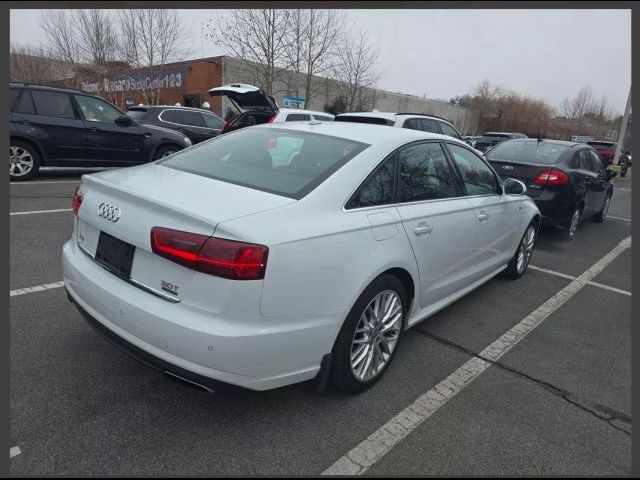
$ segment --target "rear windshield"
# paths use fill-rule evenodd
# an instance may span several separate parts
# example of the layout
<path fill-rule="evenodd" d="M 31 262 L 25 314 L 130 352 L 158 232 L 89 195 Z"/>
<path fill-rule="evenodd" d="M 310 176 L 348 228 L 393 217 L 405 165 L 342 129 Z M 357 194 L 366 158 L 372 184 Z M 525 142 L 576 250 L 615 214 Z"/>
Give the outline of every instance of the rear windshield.
<path fill-rule="evenodd" d="M 143 119 L 147 113 L 146 110 L 130 110 L 126 111 L 127 115 L 135 120 L 139 121 Z"/>
<path fill-rule="evenodd" d="M 371 124 L 384 125 L 392 125 L 395 123 L 392 121 L 384 118 L 374 117 L 369 117 L 349 115 L 345 115 L 341 116 L 335 117 L 335 121 L 351 122 Z"/>
<path fill-rule="evenodd" d="M 499 144 L 492 149 L 487 154 L 488 160 L 507 160 L 511 162 L 516 162 L 542 164 L 555 164 L 563 152 L 569 148 L 568 146 L 553 143 L 541 142 L 535 142 L 507 141 Z"/>
<path fill-rule="evenodd" d="M 312 133 L 273 128 L 247 128 L 223 135 L 212 140 L 181 151 L 160 162 L 162 165 L 190 173 L 284 196 L 297 199 L 301 198 L 318 186 L 345 163 L 370 145 L 346 139 Z"/>

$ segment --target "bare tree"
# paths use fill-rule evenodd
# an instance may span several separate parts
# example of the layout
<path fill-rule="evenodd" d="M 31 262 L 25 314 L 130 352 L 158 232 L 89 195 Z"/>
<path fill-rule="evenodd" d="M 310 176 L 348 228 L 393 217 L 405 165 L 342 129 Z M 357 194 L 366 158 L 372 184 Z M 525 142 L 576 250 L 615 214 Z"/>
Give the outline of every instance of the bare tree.
<path fill-rule="evenodd" d="M 594 99 L 594 95 L 591 89 L 588 85 L 584 85 L 573 98 L 566 96 L 562 99 L 560 104 L 561 112 L 565 117 L 572 119 L 580 119 L 588 112 L 593 111 L 595 103 Z"/>
<path fill-rule="evenodd" d="M 370 45 L 367 33 L 361 29 L 357 36 L 345 36 L 342 40 L 336 53 L 337 60 L 333 70 L 333 76 L 340 84 L 341 94 L 347 111 L 364 110 L 371 108 L 371 93 L 380 75 L 377 66 L 378 52 Z"/>
<path fill-rule="evenodd" d="M 289 67 L 291 72 L 288 82 L 288 91 L 294 91 L 298 98 L 300 95 L 300 89 L 303 88 L 304 54 L 305 40 L 308 34 L 307 18 L 308 14 L 306 10 L 298 9 L 290 11 L 290 28 L 288 29 L 289 35 L 286 47 Z M 309 100 L 307 97 L 305 100 L 308 105 Z"/>
<path fill-rule="evenodd" d="M 121 11 L 119 18 L 119 31 L 121 40 L 118 46 L 118 51 L 121 57 L 135 69 L 153 78 L 160 78 L 166 64 L 188 54 L 185 41 L 188 37 L 188 33 L 178 14 L 174 11 L 162 9 L 131 9 Z M 145 82 L 138 82 L 148 103 L 155 104 L 160 102 L 161 85 L 158 81 L 156 87 L 147 89 Z"/>
<path fill-rule="evenodd" d="M 270 95 L 274 95 L 274 81 L 284 73 L 282 69 L 288 66 L 287 59 L 289 37 L 288 32 L 291 12 L 287 10 L 265 9 L 243 9 L 241 10 L 232 10 L 209 22 L 207 26 L 207 36 L 230 53 L 244 61 L 254 74 L 254 82 Z"/>
<path fill-rule="evenodd" d="M 315 81 L 314 77 L 324 74 L 330 70 L 336 60 L 335 53 L 343 33 L 345 20 L 344 14 L 336 10 L 329 10 L 313 9 L 311 10 L 295 10 L 291 13 L 292 21 L 290 48 L 293 54 L 291 56 L 293 70 L 298 74 L 302 73 L 303 77 L 305 101 L 308 104 L 318 88 Z"/>
<path fill-rule="evenodd" d="M 98 93 L 101 93 L 102 81 L 108 74 L 109 63 L 115 59 L 117 48 L 116 38 L 111 14 L 104 10 L 44 10 L 41 17 L 41 24 L 53 54 L 61 60 L 67 62 L 73 69 L 77 79 L 82 67 L 88 68 L 96 77 L 98 87 Z"/>
<path fill-rule="evenodd" d="M 10 79 L 14 81 L 45 84 L 55 79 L 55 75 L 54 60 L 42 48 L 38 48 L 27 46 L 17 46 L 12 44 L 10 47 Z"/>

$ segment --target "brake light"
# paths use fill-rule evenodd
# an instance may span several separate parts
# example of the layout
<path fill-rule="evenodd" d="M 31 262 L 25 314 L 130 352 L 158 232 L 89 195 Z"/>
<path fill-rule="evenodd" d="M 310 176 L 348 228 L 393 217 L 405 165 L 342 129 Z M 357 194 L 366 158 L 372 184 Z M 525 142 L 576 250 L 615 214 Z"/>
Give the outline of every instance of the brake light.
<path fill-rule="evenodd" d="M 80 190 L 80 189 L 79 185 L 75 190 L 72 199 L 72 210 L 74 215 L 77 215 L 83 200 L 83 194 Z"/>
<path fill-rule="evenodd" d="M 563 172 L 559 170 L 549 170 L 542 172 L 534 179 L 534 183 L 540 185 L 560 185 L 568 183 L 568 176 Z"/>
<path fill-rule="evenodd" d="M 268 122 L 269 123 L 273 123 L 276 117 L 276 115 L 272 115 L 274 116 L 271 116 Z"/>
<path fill-rule="evenodd" d="M 153 227 L 151 231 L 151 244 L 153 252 L 163 257 L 194 270 L 224 278 L 239 280 L 258 280 L 264 278 L 268 254 L 268 247 L 259 245 L 218 238 L 158 227 Z"/>

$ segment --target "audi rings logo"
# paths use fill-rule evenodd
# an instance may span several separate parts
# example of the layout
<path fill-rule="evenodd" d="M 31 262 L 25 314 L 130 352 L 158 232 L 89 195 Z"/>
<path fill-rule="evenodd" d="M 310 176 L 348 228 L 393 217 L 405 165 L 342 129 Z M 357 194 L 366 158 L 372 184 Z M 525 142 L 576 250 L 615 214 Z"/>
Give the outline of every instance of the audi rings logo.
<path fill-rule="evenodd" d="M 120 208 L 111 205 L 103 202 L 98 206 L 97 211 L 98 216 L 115 223 L 119 220 L 121 213 Z"/>

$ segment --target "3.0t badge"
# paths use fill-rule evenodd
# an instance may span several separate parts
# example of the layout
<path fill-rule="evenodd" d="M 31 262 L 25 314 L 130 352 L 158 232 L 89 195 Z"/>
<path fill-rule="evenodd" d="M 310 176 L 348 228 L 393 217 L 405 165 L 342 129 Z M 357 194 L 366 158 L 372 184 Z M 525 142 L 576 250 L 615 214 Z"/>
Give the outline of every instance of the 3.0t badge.
<path fill-rule="evenodd" d="M 97 211 L 98 216 L 115 223 L 119 220 L 121 213 L 120 208 L 111 205 L 103 202 L 98 206 Z"/>

